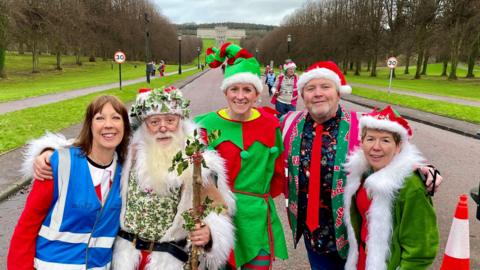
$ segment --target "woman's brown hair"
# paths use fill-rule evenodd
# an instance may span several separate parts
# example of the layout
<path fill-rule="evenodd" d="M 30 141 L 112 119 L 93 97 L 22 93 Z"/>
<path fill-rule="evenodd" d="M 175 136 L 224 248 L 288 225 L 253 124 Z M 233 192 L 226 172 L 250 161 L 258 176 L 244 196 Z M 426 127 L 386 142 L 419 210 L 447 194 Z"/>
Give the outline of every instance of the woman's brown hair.
<path fill-rule="evenodd" d="M 80 147 L 85 155 L 87 155 L 91 152 L 93 140 L 93 136 L 91 128 L 92 126 L 92 121 L 94 117 L 97 113 L 102 111 L 103 107 L 108 103 L 110 103 L 116 112 L 120 114 L 122 118 L 124 127 L 124 134 L 120 144 L 116 147 L 116 151 L 118 156 L 119 162 L 123 162 L 126 158 L 128 150 L 129 139 L 131 130 L 130 129 L 128 114 L 127 110 L 125 106 L 117 97 L 109 95 L 103 95 L 95 98 L 88 106 L 86 110 L 85 116 L 82 128 L 79 135 L 75 141 L 74 146 Z"/>

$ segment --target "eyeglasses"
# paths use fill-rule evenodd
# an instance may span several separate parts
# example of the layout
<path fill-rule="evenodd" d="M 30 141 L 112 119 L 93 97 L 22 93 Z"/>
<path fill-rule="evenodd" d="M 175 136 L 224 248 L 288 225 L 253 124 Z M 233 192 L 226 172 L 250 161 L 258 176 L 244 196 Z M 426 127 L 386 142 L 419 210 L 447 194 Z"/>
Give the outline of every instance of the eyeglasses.
<path fill-rule="evenodd" d="M 179 116 L 172 116 L 168 115 L 170 116 L 159 117 L 155 117 L 147 118 L 145 121 L 147 125 L 148 126 L 152 128 L 163 127 L 172 128 L 176 128 L 178 124 L 179 120 Z"/>

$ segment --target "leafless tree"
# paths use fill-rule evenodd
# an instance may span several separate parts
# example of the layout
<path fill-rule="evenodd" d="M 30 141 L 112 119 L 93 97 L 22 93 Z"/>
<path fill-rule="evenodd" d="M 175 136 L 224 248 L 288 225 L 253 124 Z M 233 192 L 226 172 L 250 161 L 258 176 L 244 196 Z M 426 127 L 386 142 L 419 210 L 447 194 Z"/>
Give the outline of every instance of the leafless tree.
<path fill-rule="evenodd" d="M 457 67 L 463 52 L 467 47 L 470 54 L 471 55 L 476 53 L 475 46 L 478 39 L 478 30 L 479 32 L 478 19 L 479 5 L 478 1 L 460 0 L 447 0 L 443 2 L 444 10 L 443 14 L 445 18 L 444 20 L 445 24 L 444 26 L 447 32 L 450 43 L 450 60 L 451 64 L 450 71 L 448 78 L 452 80 L 457 80 Z"/>
<path fill-rule="evenodd" d="M 119 49 L 124 50 L 130 60 L 165 60 L 171 62 L 178 62 L 177 29 L 158 9 L 150 0 L 20 0 L 16 1 L 0 0 L 4 2 L 9 1 L 7 9 L 11 11 L 12 19 L 7 32 L 11 34 L 10 44 L 15 44 L 15 48 L 22 52 L 27 44 L 27 50 L 32 51 L 32 72 L 38 72 L 38 55 L 41 50 L 55 53 L 57 57 L 56 69 L 62 69 L 61 54 L 74 54 L 76 58 L 76 64 L 81 64 L 80 56 L 89 56 L 89 61 L 97 61 L 97 56 L 105 60 L 110 59 L 115 51 Z M 185 36 L 182 42 L 182 62 L 187 63 L 193 60 L 197 54 L 197 47 L 201 46 L 201 42 L 195 37 L 191 36 Z M 144 17 L 146 13 L 149 17 L 147 24 Z M 0 18 L 5 14 L 1 11 Z M 144 38 L 148 32 L 148 39 Z M 145 46 L 147 41 L 149 46 Z"/>
<path fill-rule="evenodd" d="M 32 56 L 32 72 L 34 73 L 39 72 L 38 68 L 39 60 L 38 56 L 43 43 L 44 43 L 47 31 L 47 11 L 49 7 L 49 0 L 20 0 L 15 2 L 15 10 L 11 13 L 14 20 L 15 31 L 9 31 L 21 40 L 26 42 L 27 45 L 31 48 Z"/>

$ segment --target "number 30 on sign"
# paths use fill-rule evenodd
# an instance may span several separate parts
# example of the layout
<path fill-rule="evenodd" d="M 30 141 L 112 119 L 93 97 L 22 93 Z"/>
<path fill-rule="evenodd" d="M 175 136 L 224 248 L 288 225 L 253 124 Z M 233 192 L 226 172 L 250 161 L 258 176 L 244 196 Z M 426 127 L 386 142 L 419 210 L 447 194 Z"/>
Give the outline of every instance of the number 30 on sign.
<path fill-rule="evenodd" d="M 391 69 L 393 69 L 397 66 L 398 62 L 396 58 L 395 57 L 391 57 L 387 59 L 387 66 Z"/>
<path fill-rule="evenodd" d="M 126 58 L 125 53 L 121 52 L 122 51 L 117 51 L 114 55 L 114 61 L 119 64 L 121 64 L 125 62 Z"/>

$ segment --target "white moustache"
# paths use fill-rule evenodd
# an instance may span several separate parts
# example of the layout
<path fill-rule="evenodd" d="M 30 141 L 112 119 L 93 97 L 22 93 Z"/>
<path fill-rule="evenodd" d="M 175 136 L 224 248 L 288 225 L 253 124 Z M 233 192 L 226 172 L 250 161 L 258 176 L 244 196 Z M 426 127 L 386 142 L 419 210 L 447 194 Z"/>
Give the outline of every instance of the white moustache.
<path fill-rule="evenodd" d="M 159 139 L 170 138 L 174 136 L 175 134 L 172 132 L 169 131 L 164 133 L 158 134 L 153 136 L 154 139 Z"/>

